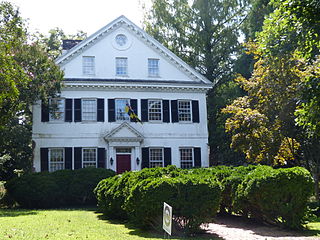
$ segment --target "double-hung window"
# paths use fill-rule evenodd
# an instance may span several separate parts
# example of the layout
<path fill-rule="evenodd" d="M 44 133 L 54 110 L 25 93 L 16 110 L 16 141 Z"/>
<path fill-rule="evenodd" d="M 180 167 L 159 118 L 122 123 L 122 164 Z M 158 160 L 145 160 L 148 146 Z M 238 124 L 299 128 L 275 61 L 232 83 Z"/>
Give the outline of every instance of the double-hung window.
<path fill-rule="evenodd" d="M 119 76 L 127 76 L 128 74 L 128 59 L 123 57 L 117 57 L 116 60 L 116 75 Z"/>
<path fill-rule="evenodd" d="M 82 65 L 83 63 L 83 69 L 82 67 L 83 73 L 83 75 L 95 75 L 95 57 L 93 56 L 83 56 L 82 61 L 83 59 Z"/>
<path fill-rule="evenodd" d="M 191 122 L 192 120 L 191 102 L 190 100 L 178 100 L 178 118 L 179 122 Z"/>
<path fill-rule="evenodd" d="M 158 77 L 159 75 L 159 59 L 150 59 L 152 58 L 148 59 L 148 76 L 151 77 Z"/>
<path fill-rule="evenodd" d="M 130 100 L 128 99 L 115 99 L 115 107 L 116 117 L 116 121 L 129 121 L 130 117 L 129 116 L 126 112 L 125 109 L 127 104 L 130 105 Z"/>
<path fill-rule="evenodd" d="M 49 156 L 49 172 L 53 172 L 59 170 L 63 170 L 65 165 L 64 162 L 64 148 L 52 148 L 48 150 Z"/>
<path fill-rule="evenodd" d="M 50 106 L 52 110 L 51 109 L 50 116 L 50 121 L 64 121 L 65 115 L 65 100 L 63 99 L 53 98 L 55 99 L 50 99 Z"/>
<path fill-rule="evenodd" d="M 97 100 L 95 99 L 82 99 L 82 120 L 85 121 L 97 121 Z"/>
<path fill-rule="evenodd" d="M 180 160 L 181 168 L 184 169 L 192 168 L 194 166 L 193 155 L 193 148 L 180 148 Z"/>
<path fill-rule="evenodd" d="M 162 100 L 148 100 L 148 117 L 149 121 L 162 121 Z"/>
<path fill-rule="evenodd" d="M 97 167 L 97 149 L 95 148 L 83 148 L 82 151 L 82 166 L 83 168 L 90 167 Z"/>
<path fill-rule="evenodd" d="M 149 151 L 149 166 L 150 168 L 157 167 L 163 167 L 164 165 L 164 161 L 163 148 L 150 148 Z"/>

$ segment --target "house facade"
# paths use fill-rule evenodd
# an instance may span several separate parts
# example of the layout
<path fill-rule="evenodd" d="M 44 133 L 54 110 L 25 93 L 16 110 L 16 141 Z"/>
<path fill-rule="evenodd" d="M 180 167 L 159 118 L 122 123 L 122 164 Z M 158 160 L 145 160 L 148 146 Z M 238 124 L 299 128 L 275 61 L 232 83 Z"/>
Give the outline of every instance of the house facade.
<path fill-rule="evenodd" d="M 53 171 L 63 169 L 76 169 L 92 166 L 112 169 L 118 173 L 150 167 L 173 165 L 183 168 L 188 168 L 209 165 L 208 152 L 208 139 L 206 101 L 206 93 L 212 86 L 211 82 L 193 69 L 141 29 L 125 17 L 121 16 L 63 54 L 55 61 L 65 72 L 64 86 L 58 99 L 50 99 L 50 104 L 56 106 L 53 111 L 49 111 L 47 107 L 39 102 L 33 106 L 34 167 L 36 171 Z"/>

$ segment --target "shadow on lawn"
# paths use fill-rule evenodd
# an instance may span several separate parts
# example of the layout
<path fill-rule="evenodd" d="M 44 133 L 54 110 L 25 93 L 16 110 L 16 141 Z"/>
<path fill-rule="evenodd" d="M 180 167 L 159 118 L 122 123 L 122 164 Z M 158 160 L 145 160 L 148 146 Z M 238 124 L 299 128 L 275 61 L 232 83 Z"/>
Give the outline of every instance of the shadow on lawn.
<path fill-rule="evenodd" d="M 36 215 L 37 213 L 37 212 L 33 210 L 23 209 L 1 209 L 0 207 L 0 217 L 15 217 L 29 215 Z"/>
<path fill-rule="evenodd" d="M 140 238 L 163 238 L 165 234 L 157 232 L 148 230 L 142 230 L 138 228 L 129 222 L 124 220 L 125 221 L 109 219 L 101 213 L 99 212 L 95 212 L 97 215 L 99 220 L 105 221 L 112 224 L 118 224 L 123 225 L 130 230 L 129 234 L 132 235 L 138 236 Z M 190 237 L 182 236 L 172 236 L 171 239 L 175 239 L 194 240 L 218 240 L 223 239 L 214 234 L 209 234 L 205 233 L 203 234 L 198 234 L 195 236 Z"/>

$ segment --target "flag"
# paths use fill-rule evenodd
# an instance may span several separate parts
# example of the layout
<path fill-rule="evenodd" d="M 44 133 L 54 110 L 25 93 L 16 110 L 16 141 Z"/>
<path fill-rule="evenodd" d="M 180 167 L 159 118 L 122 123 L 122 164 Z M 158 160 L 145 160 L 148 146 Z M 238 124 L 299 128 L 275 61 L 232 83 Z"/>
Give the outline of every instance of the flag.
<path fill-rule="evenodd" d="M 126 102 L 125 111 L 129 116 L 131 120 L 132 118 L 135 122 L 139 122 L 142 123 L 140 119 L 138 117 L 134 112 L 130 105 L 127 103 Z"/>

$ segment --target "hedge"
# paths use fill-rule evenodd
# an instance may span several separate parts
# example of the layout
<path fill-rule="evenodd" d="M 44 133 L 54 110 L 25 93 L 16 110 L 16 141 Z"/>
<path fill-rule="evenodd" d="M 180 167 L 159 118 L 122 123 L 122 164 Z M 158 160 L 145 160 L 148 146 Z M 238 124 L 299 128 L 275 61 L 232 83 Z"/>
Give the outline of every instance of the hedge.
<path fill-rule="evenodd" d="M 10 197 L 12 197 L 21 207 L 28 208 L 47 208 L 73 206 L 87 206 L 96 204 L 96 199 L 93 193 L 95 187 L 101 180 L 115 175 L 114 171 L 100 168 L 83 168 L 85 169 L 73 170 L 62 170 L 51 173 L 48 172 L 34 173 L 21 176 L 8 181 L 5 186 Z"/>
<path fill-rule="evenodd" d="M 309 172 L 305 169 L 300 167 L 296 167 L 288 169 L 276 169 L 266 166 L 260 166 L 248 174 L 237 189 L 234 199 L 234 205 L 238 212 L 244 215 L 248 215 L 260 220 L 272 223 L 280 224 L 290 228 L 296 229 L 301 228 L 305 214 L 306 214 L 308 200 L 313 192 L 313 179 Z"/>
<path fill-rule="evenodd" d="M 306 213 L 308 200 L 313 191 L 313 184 L 311 175 L 305 168 L 274 169 L 267 166 L 251 166 L 229 167 L 223 166 L 185 170 L 179 169 L 173 166 L 161 168 L 144 169 L 138 172 L 131 172 L 101 181 L 95 190 L 99 208 L 109 217 L 127 219 L 140 227 L 147 228 L 161 226 L 161 220 L 163 201 L 173 206 L 174 222 L 177 230 L 190 233 L 198 231 L 201 224 L 211 221 L 218 211 L 252 217 L 262 221 L 297 229 L 301 227 Z"/>

